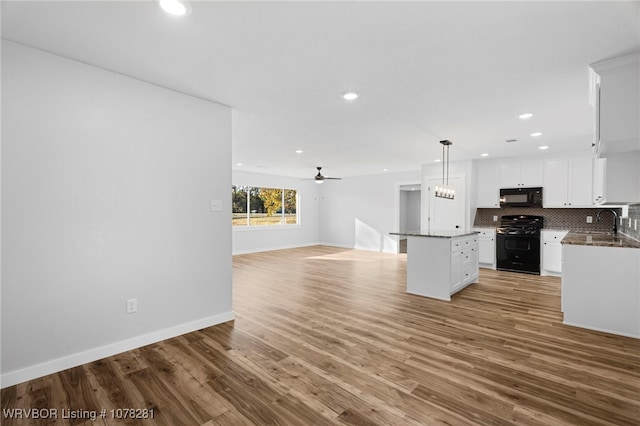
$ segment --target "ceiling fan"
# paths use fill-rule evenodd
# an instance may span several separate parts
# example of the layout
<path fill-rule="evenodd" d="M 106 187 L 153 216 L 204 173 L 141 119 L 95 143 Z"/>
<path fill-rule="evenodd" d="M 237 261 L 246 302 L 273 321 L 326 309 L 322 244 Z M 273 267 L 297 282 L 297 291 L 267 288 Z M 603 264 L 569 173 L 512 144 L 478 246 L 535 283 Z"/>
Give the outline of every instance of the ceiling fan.
<path fill-rule="evenodd" d="M 321 184 L 326 180 L 330 179 L 335 180 L 340 180 L 343 178 L 334 177 L 330 177 L 322 175 L 321 171 L 322 167 L 318 166 L 316 168 L 318 171 L 317 175 L 315 175 L 314 180 L 317 184 Z"/>

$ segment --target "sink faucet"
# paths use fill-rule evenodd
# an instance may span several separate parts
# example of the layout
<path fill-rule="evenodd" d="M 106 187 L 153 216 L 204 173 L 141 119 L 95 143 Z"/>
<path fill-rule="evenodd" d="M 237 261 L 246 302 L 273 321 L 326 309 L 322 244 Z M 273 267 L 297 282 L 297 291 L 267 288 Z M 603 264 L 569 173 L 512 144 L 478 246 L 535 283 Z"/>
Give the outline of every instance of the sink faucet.
<path fill-rule="evenodd" d="M 614 217 L 613 224 L 613 233 L 617 235 L 617 227 L 618 215 L 616 211 L 612 209 L 606 209 L 598 212 L 596 217 L 596 221 L 600 222 L 600 217 L 601 213 L 606 212 L 610 212 L 612 213 Z"/>

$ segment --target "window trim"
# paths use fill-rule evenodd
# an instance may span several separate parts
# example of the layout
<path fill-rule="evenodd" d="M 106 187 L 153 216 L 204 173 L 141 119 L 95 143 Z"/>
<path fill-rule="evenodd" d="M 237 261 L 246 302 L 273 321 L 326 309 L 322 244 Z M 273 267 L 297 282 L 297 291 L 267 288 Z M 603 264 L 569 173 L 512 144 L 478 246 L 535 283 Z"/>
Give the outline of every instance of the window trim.
<path fill-rule="evenodd" d="M 247 231 L 275 229 L 295 229 L 301 227 L 300 189 L 296 187 L 282 187 L 276 186 L 256 185 L 236 184 L 232 184 L 232 187 L 257 188 L 278 189 L 282 191 L 282 204 L 283 206 L 281 216 L 282 219 L 285 213 L 284 204 L 285 191 L 290 190 L 295 191 L 296 195 L 296 224 L 289 224 L 283 223 L 268 225 L 250 225 L 250 201 L 249 190 L 247 193 L 246 219 L 247 221 L 246 225 L 240 225 L 234 226 L 232 222 L 232 231 Z"/>

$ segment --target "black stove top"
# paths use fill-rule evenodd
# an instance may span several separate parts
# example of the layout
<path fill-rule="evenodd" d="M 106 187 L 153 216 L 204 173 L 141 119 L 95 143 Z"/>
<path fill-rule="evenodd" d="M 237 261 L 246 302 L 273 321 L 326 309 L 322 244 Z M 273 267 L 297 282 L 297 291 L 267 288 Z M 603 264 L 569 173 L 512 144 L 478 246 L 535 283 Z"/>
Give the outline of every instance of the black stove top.
<path fill-rule="evenodd" d="M 497 229 L 497 234 L 510 235 L 539 236 L 541 232 L 540 231 L 543 227 L 544 219 L 542 216 L 526 215 L 505 215 L 501 217 L 500 225 Z"/>

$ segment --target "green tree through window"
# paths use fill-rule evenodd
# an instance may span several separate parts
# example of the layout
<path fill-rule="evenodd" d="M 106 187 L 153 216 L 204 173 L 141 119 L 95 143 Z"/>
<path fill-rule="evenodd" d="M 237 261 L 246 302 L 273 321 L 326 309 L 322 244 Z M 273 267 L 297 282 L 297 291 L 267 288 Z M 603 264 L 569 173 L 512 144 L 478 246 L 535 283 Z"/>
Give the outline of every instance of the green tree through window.
<path fill-rule="evenodd" d="M 297 207 L 298 199 L 298 190 L 275 188 L 257 187 L 234 185 L 232 187 L 232 204 L 233 210 L 232 221 L 233 227 L 250 226 L 290 225 L 298 223 Z"/>

